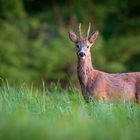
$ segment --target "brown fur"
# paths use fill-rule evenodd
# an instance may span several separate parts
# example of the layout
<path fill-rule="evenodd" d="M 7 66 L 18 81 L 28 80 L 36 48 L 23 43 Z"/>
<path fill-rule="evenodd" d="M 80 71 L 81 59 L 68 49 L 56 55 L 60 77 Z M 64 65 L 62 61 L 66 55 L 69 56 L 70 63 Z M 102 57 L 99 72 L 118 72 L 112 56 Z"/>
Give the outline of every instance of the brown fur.
<path fill-rule="evenodd" d="M 122 98 L 126 100 L 135 100 L 140 101 L 140 72 L 130 73 L 112 74 L 107 73 L 93 69 L 90 59 L 91 58 L 85 58 L 85 60 L 81 61 L 80 59 L 78 62 L 77 72 L 79 80 L 81 87 L 82 93 L 86 101 L 87 101 L 91 98 L 96 96 L 98 98 L 104 100 L 117 100 Z"/>
<path fill-rule="evenodd" d="M 80 39 L 76 34 L 72 32 L 71 34 L 71 31 L 69 35 L 71 40 L 77 45 L 79 45 L 77 52 L 78 57 L 77 72 L 78 76 L 81 87 L 82 93 L 86 101 L 94 97 L 104 100 L 117 100 L 122 99 L 130 101 L 135 100 L 138 102 L 140 102 L 140 72 L 127 73 L 113 74 L 106 73 L 98 70 L 95 70 L 92 65 L 91 59 L 90 48 L 93 44 L 97 37 L 97 33 L 96 32 L 90 36 L 91 37 Z M 85 56 L 84 59 L 78 56 L 81 51 L 84 52 Z"/>

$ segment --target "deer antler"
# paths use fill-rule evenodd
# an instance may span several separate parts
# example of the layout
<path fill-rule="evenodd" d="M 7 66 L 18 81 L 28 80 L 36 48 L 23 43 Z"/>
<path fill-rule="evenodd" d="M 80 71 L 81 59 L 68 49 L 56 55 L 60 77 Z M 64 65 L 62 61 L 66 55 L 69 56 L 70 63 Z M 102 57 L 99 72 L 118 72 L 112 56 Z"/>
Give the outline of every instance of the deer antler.
<path fill-rule="evenodd" d="M 87 37 L 88 39 L 89 35 L 91 27 L 91 23 L 89 21 L 89 25 L 87 33 Z"/>
<path fill-rule="evenodd" d="M 79 25 L 79 29 L 80 39 L 82 37 L 81 28 L 81 22 Z"/>

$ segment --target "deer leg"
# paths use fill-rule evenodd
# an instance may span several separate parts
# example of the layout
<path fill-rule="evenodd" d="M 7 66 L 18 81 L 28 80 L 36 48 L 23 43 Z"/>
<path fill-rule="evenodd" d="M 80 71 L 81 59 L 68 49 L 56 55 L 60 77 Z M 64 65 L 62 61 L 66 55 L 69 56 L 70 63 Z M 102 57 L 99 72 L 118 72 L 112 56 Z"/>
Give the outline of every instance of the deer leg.
<path fill-rule="evenodd" d="M 136 85 L 136 96 L 135 94 L 136 98 L 137 103 L 140 103 L 140 83 L 139 81 Z"/>
<path fill-rule="evenodd" d="M 136 102 L 140 104 L 140 91 L 136 93 Z"/>

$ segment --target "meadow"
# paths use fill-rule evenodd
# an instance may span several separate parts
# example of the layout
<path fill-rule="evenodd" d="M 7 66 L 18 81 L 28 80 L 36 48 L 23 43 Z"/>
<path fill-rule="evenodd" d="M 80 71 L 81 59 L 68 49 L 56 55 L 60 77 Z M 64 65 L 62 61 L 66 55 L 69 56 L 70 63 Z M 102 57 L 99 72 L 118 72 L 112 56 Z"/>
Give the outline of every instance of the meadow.
<path fill-rule="evenodd" d="M 84 101 L 82 96 L 79 90 L 75 87 L 71 87 L 65 90 L 61 88 L 61 86 L 53 84 L 47 88 L 45 86 L 39 87 L 34 86 L 36 85 L 29 85 L 26 83 L 15 85 L 10 85 L 7 83 L 3 83 L 0 88 L 0 140 L 36 140 L 43 140 L 47 139 L 54 140 L 56 139 L 65 140 L 73 139 L 78 140 L 94 140 L 98 139 L 107 140 L 140 140 L 140 105 L 135 103 L 122 101 L 123 102 L 118 103 L 98 101 L 94 101 L 87 103 Z"/>

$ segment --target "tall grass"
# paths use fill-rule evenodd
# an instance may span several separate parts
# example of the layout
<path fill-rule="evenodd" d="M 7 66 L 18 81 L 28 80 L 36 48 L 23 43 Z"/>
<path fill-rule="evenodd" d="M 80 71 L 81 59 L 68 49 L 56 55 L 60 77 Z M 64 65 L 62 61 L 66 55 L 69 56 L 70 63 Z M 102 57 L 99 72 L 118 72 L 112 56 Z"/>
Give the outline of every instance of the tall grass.
<path fill-rule="evenodd" d="M 63 140 L 67 140 L 71 139 L 80 140 L 100 139 L 107 140 L 135 140 L 140 139 L 140 105 L 133 103 L 128 102 L 114 103 L 98 102 L 94 102 L 86 103 L 77 89 L 73 88 L 66 90 L 61 89 L 59 86 L 55 85 L 48 89 L 44 87 L 39 89 L 33 86 L 29 86 L 26 84 L 22 84 L 18 86 L 10 86 L 7 84 L 5 84 L 0 87 L 0 140 L 29 140 L 43 140 L 48 139 L 53 140 L 58 139 Z"/>

